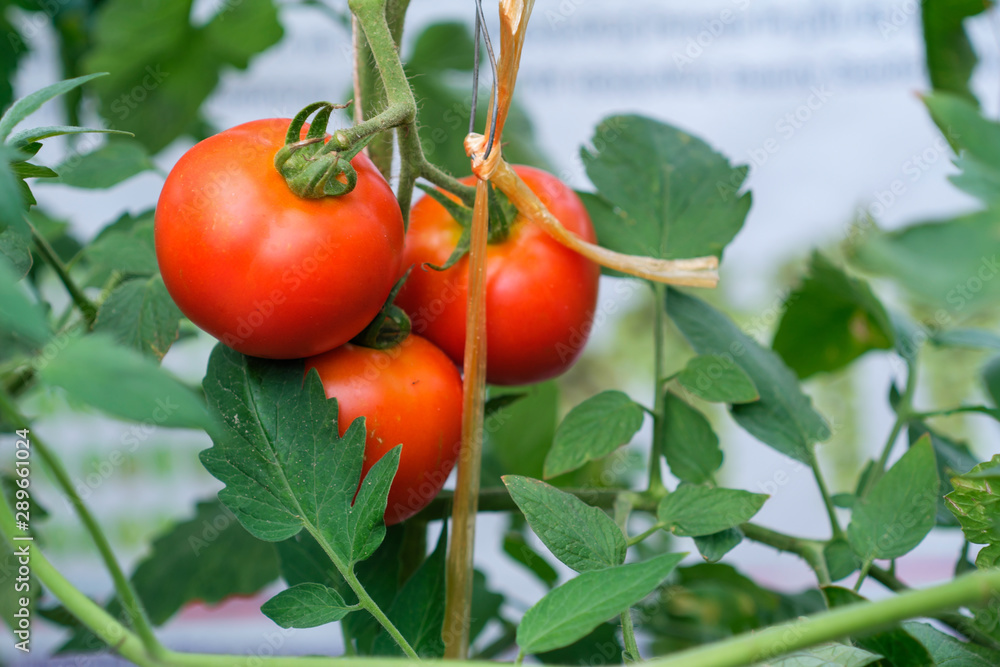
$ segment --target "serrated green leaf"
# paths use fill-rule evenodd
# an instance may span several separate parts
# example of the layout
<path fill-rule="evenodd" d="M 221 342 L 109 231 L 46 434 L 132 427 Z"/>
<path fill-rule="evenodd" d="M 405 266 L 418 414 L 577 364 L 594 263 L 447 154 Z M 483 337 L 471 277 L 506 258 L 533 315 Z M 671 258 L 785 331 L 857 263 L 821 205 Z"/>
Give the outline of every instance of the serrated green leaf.
<path fill-rule="evenodd" d="M 46 316 L 41 306 L 28 298 L 21 284 L 19 274 L 5 261 L 0 261 L 0 332 L 12 335 L 35 347 L 40 347 L 48 341 L 51 335 Z"/>
<path fill-rule="evenodd" d="M 603 510 L 588 505 L 578 498 L 540 481 L 508 474 L 502 479 L 513 499 L 538 537 L 558 559 L 578 572 L 607 568 L 624 562 L 627 545 L 621 530 Z"/>
<path fill-rule="evenodd" d="M 992 479 L 970 476 L 982 471 L 990 469 L 1000 464 L 1000 453 L 988 461 L 977 465 L 970 470 L 968 475 L 952 477 L 951 482 L 955 489 L 945 497 L 946 504 L 957 519 L 967 540 L 972 543 L 989 545 L 1000 544 L 1000 488 Z"/>
<path fill-rule="evenodd" d="M 843 368 L 868 351 L 879 349 L 891 349 L 894 344 L 894 331 L 887 312 L 866 282 L 851 277 L 820 254 L 814 252 L 809 269 L 809 274 L 800 287 L 788 296 L 780 323 L 772 344 L 773 348 L 801 379 L 819 372 L 831 372 Z"/>
<path fill-rule="evenodd" d="M 106 332 L 118 342 L 160 361 L 178 337 L 180 321 L 184 316 L 170 297 L 161 278 L 158 274 L 148 279 L 140 278 L 126 281 L 114 289 L 100 306 L 93 330 Z"/>
<path fill-rule="evenodd" d="M 882 656 L 870 652 L 863 649 L 842 644 L 827 644 L 805 649 L 798 650 L 758 666 L 759 667 L 864 667 L 878 662 Z"/>
<path fill-rule="evenodd" d="M 439 658 L 444 656 L 444 643 L 442 637 L 445 613 L 445 568 L 447 544 L 447 531 L 443 529 L 435 549 L 400 589 L 386 614 L 414 650 L 422 658 Z M 389 634 L 383 631 L 376 638 L 372 648 L 372 655 L 404 656 L 403 651 Z"/>
<path fill-rule="evenodd" d="M 991 569 L 997 566 L 1000 561 L 1000 543 L 988 545 L 980 550 L 976 557 L 975 564 L 978 569 Z"/>
<path fill-rule="evenodd" d="M 719 441 L 710 424 L 701 412 L 687 404 L 684 400 L 665 390 L 660 447 L 671 471 L 678 479 L 695 484 L 700 484 L 711 480 L 723 462 L 723 455 L 719 447 Z"/>
<path fill-rule="evenodd" d="M 966 473 L 976 466 L 978 460 L 972 453 L 967 444 L 953 440 L 933 431 L 922 422 L 915 421 L 908 424 L 908 440 L 911 445 L 917 442 L 926 433 L 930 438 L 935 457 L 940 485 L 937 513 L 937 526 L 959 526 L 957 521 L 945 502 L 944 497 L 954 489 L 951 482 L 952 477 Z"/>
<path fill-rule="evenodd" d="M 688 391 L 705 401 L 727 403 L 745 403 L 759 400 L 760 396 L 751 379 L 743 369 L 727 357 L 715 354 L 694 356 L 677 376 L 678 382 Z"/>
<path fill-rule="evenodd" d="M 678 535 L 694 537 L 711 535 L 737 526 L 749 520 L 760 510 L 768 496 L 735 489 L 717 488 L 686 484 L 682 484 L 673 492 L 664 497 L 658 505 L 657 514 L 659 521 L 664 524 L 665 528 Z"/>
<path fill-rule="evenodd" d="M 360 485 L 365 438 L 364 419 L 355 420 L 341 438 L 337 431 L 337 402 L 326 397 L 317 373 L 311 369 L 304 382 L 302 362 L 280 362 L 246 357 L 220 344 L 213 350 L 204 384 L 210 407 L 225 429 L 213 436 L 213 447 L 201 453 L 202 462 L 212 475 L 227 485 L 218 495 L 251 533 L 262 540 L 275 541 L 291 538 L 303 528 L 326 541 L 345 567 L 370 556 L 386 534 L 382 519 L 390 483 L 398 464 L 399 446 L 393 449 L 371 468 Z"/>
<path fill-rule="evenodd" d="M 994 667 L 1000 663 L 1000 652 L 986 647 L 960 641 L 924 623 L 914 622 L 903 622 L 902 627 L 925 647 L 936 665 L 952 667 Z"/>
<path fill-rule="evenodd" d="M 335 589 L 314 583 L 302 583 L 280 592 L 261 606 L 261 612 L 282 628 L 311 628 L 338 621 L 355 609 L 347 605 Z"/>
<path fill-rule="evenodd" d="M 514 531 L 509 531 L 504 537 L 502 548 L 505 553 L 537 576 L 550 589 L 558 579 L 558 574 L 552 566 L 528 544 L 525 538 L 521 533 Z"/>
<path fill-rule="evenodd" d="M 107 75 L 107 72 L 99 72 L 55 83 L 31 93 L 13 103 L 0 118 L 0 141 L 6 142 L 14 127 L 42 106 L 45 102 L 76 88 L 90 80 Z"/>
<path fill-rule="evenodd" d="M 105 334 L 94 334 L 72 340 L 39 370 L 39 375 L 45 383 L 63 388 L 74 399 L 99 409 L 110 415 L 127 420 L 169 427 L 214 429 L 215 423 L 198 396 L 151 360 L 117 344 Z"/>
<path fill-rule="evenodd" d="M 625 611 L 649 594 L 670 574 L 686 554 L 663 554 L 647 561 L 587 572 L 552 590 L 526 612 L 517 630 L 517 642 L 522 651 L 530 654 L 548 651 L 566 646 L 583 638 L 608 619 Z"/>
<path fill-rule="evenodd" d="M 87 154 L 73 157 L 60 164 L 56 169 L 59 177 L 56 183 L 80 188 L 99 189 L 109 188 L 138 174 L 156 168 L 144 146 L 136 141 L 117 140 L 108 142 L 101 147 Z"/>
<path fill-rule="evenodd" d="M 896 625 L 879 631 L 858 633 L 853 638 L 858 647 L 882 656 L 892 665 L 932 665 L 931 656 L 921 643 L 900 626 Z M 865 602 L 865 598 L 849 589 L 833 586 L 824 586 L 822 591 L 831 609 Z"/>
<path fill-rule="evenodd" d="M 595 229 L 601 244 L 618 252 L 671 259 L 718 255 L 742 227 L 751 203 L 750 193 L 740 193 L 748 171 L 746 166 L 732 167 L 728 160 L 701 140 L 679 129 L 656 120 L 638 115 L 617 115 L 605 118 L 596 128 L 590 146 L 581 149 L 581 155 L 588 175 L 602 198 L 616 209 L 617 219 L 604 215 L 594 217 Z"/>
<path fill-rule="evenodd" d="M 587 399 L 573 408 L 566 416 L 557 429 L 552 446 L 545 459 L 544 472 L 547 479 L 578 469 L 590 461 L 602 458 L 628 442 L 641 427 L 644 417 L 643 409 L 621 391 L 605 391 Z"/>
<path fill-rule="evenodd" d="M 812 461 L 812 444 L 830 437 L 830 429 L 821 415 L 813 408 L 811 400 L 803 393 L 795 375 L 774 352 L 763 347 L 740 330 L 729 318 L 700 300 L 671 288 L 667 297 L 667 313 L 698 354 L 717 354 L 731 359 L 749 375 L 760 395 L 759 401 L 731 406 L 731 412 L 737 423 L 755 437 L 779 451 L 803 463 Z"/>
<path fill-rule="evenodd" d="M 743 532 L 737 528 L 729 528 L 720 532 L 693 538 L 699 552 L 708 563 L 716 563 L 730 551 L 741 543 L 744 537 Z"/>
<path fill-rule="evenodd" d="M 934 527 L 939 488 L 939 482 L 934 453 L 929 437 L 925 436 L 912 445 L 906 453 L 875 483 L 867 497 L 861 498 L 856 502 L 847 534 L 850 543 L 856 554 L 864 560 L 898 558 L 915 548 Z"/>
<path fill-rule="evenodd" d="M 932 86 L 937 91 L 950 91 L 972 102 L 977 102 L 970 88 L 970 80 L 977 58 L 963 25 L 964 19 L 977 15 L 991 7 L 992 2 L 980 0 L 923 0 L 920 5 L 927 72 Z"/>

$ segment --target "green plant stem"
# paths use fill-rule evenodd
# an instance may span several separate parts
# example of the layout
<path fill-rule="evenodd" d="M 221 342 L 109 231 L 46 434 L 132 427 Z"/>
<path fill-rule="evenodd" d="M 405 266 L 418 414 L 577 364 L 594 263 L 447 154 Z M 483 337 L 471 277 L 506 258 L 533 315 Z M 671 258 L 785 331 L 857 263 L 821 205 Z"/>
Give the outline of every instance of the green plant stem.
<path fill-rule="evenodd" d="M 665 524 L 657 523 L 648 529 L 640 534 L 628 539 L 626 544 L 630 547 L 640 543 L 663 528 Z"/>
<path fill-rule="evenodd" d="M 926 412 L 916 412 L 911 414 L 909 418 L 922 420 L 935 417 L 948 416 L 967 413 L 975 413 L 984 414 L 1000 421 L 1000 410 L 986 406 L 974 405 L 972 406 L 961 406 L 953 408 L 928 411 Z"/>
<path fill-rule="evenodd" d="M 107 569 L 112 578 L 118 596 L 147 653 L 154 657 L 163 656 L 165 649 L 156 638 L 144 607 L 130 582 L 123 572 L 103 531 L 77 492 L 67 472 L 59 459 L 42 439 L 32 432 L 31 439 L 31 449 L 37 453 L 54 477 L 59 487 L 70 501 L 76 513 L 94 542 Z M 20 412 L 7 395 L 0 393 L 0 412 L 18 429 L 28 429 L 29 425 L 27 420 Z"/>
<path fill-rule="evenodd" d="M 661 386 L 664 373 L 664 343 L 666 312 L 666 286 L 658 283 L 654 287 L 655 300 L 654 323 L 654 414 L 653 433 L 650 452 L 648 493 L 654 495 L 664 495 L 666 491 L 662 477 L 662 456 L 665 403 L 665 387 Z"/>
<path fill-rule="evenodd" d="M 823 550 L 824 542 L 791 536 L 751 523 L 744 523 L 740 527 L 746 538 L 801 557 L 813 570 L 816 575 L 820 585 L 829 585 L 831 581 Z"/>
<path fill-rule="evenodd" d="M 797 650 L 889 625 L 905 620 L 971 604 L 981 604 L 1000 591 L 1000 568 L 963 576 L 945 584 L 924 590 L 912 591 L 884 600 L 849 605 L 804 618 L 772 626 L 708 645 L 679 652 L 663 658 L 652 659 L 643 664 L 649 667 L 738 667 L 763 661 Z"/>
<path fill-rule="evenodd" d="M 370 48 L 356 18 L 352 18 L 352 26 L 355 32 L 355 75 L 357 79 L 355 87 L 355 109 L 360 111 L 355 113 L 355 123 L 361 123 L 368 119 L 375 118 L 385 107 L 385 92 L 378 74 Z M 387 181 L 391 178 L 394 138 L 391 128 L 376 135 L 367 146 L 368 155 Z"/>
<path fill-rule="evenodd" d="M 885 471 L 888 460 L 895 443 L 907 421 L 911 419 L 913 415 L 912 403 L 916 389 L 918 375 L 916 358 L 907 360 L 907 379 L 904 391 L 896 408 L 896 416 L 893 426 L 880 454 L 879 460 L 868 476 L 859 498 L 865 498 L 871 491 L 875 484 Z"/>
<path fill-rule="evenodd" d="M 407 641 L 370 596 L 355 574 L 351 566 L 343 562 L 324 537 L 314 526 L 306 521 L 305 528 L 321 547 L 356 595 L 360 606 L 370 613 L 376 620 L 397 643 L 407 657 L 419 660 L 419 657 Z"/>
<path fill-rule="evenodd" d="M 630 610 L 626 610 L 621 615 L 622 631 L 625 650 L 634 662 L 642 660 L 637 644 L 632 620 L 630 614 Z"/>
<path fill-rule="evenodd" d="M 824 479 L 814 452 L 813 451 L 810 464 L 819 489 L 830 521 L 832 533 L 834 539 L 845 539 L 844 533 L 839 523 L 829 490 Z"/>
<path fill-rule="evenodd" d="M 94 322 L 97 314 L 97 308 L 70 276 L 68 269 L 48 242 L 29 221 L 28 223 L 37 251 L 44 261 L 53 269 L 87 322 L 89 328 Z"/>
<path fill-rule="evenodd" d="M 972 641 L 995 650 L 1000 650 L 1000 642 L 978 628 L 974 619 L 957 612 L 945 612 L 932 616 L 937 620 L 947 625 L 956 631 L 962 634 Z M 902 593 L 912 589 L 893 575 L 892 573 L 874 565 L 870 569 L 870 576 L 890 590 L 896 593 Z"/>
<path fill-rule="evenodd" d="M 377 620 L 396 642 L 409 659 L 419 660 L 419 657 L 407 641 L 370 596 L 358 580 L 352 569 L 348 568 L 342 573 L 347 581 L 358 597 L 360 605 L 370 613 Z"/>

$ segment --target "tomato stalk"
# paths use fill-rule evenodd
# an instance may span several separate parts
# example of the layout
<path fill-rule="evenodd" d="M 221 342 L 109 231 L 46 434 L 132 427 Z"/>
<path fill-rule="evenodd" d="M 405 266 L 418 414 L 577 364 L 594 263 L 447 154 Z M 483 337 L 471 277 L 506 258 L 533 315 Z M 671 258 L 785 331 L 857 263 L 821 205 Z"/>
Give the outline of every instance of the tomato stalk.
<path fill-rule="evenodd" d="M 462 449 L 459 461 L 452 519 L 453 530 L 447 559 L 445 623 L 443 630 L 446 658 L 463 659 L 468 656 L 473 574 L 475 523 L 478 510 L 485 397 L 486 351 L 486 309 L 485 302 L 486 256 L 489 220 L 488 209 L 488 183 L 480 180 L 477 184 L 471 235 L 469 283 L 464 364 L 464 399 L 462 421 Z"/>

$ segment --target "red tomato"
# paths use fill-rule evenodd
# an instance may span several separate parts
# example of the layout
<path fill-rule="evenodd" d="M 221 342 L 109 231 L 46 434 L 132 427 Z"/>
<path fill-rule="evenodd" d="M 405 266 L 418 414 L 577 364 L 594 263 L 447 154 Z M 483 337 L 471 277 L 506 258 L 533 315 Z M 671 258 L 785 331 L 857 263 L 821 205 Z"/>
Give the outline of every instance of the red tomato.
<path fill-rule="evenodd" d="M 505 242 L 489 245 L 487 255 L 486 317 L 487 337 L 487 381 L 492 384 L 509 385 L 533 383 L 552 378 L 566 371 L 581 353 L 592 325 L 598 292 L 599 266 L 560 244 L 539 227 L 517 217 Z M 403 268 L 416 265 L 396 301 L 411 317 L 414 332 L 425 336 L 448 354 L 458 365 L 462 363 L 464 351 L 468 274 L 468 256 L 444 272 L 421 268 L 424 263 L 443 265 L 459 240 L 462 229 L 438 202 L 425 196 L 412 209 L 403 258 Z M 514 169 L 564 227 L 591 243 L 596 237 L 585 207 L 573 191 L 555 177 L 535 168 L 518 166 Z"/>
<path fill-rule="evenodd" d="M 462 383 L 458 370 L 444 353 L 425 339 L 411 334 L 403 343 L 387 350 L 379 350 L 348 344 L 306 360 L 306 372 L 316 367 L 328 397 L 338 399 L 338 424 L 341 436 L 356 418 L 365 416 L 367 428 L 363 475 L 385 454 L 397 445 L 402 444 L 399 466 L 389 492 L 385 520 L 387 526 L 403 521 L 425 507 L 441 490 L 457 459 L 460 449 L 463 394 Z"/>
<path fill-rule="evenodd" d="M 356 336 L 379 311 L 399 274 L 404 230 L 400 210 L 389 185 L 366 156 L 360 154 L 351 161 L 359 176 L 356 188 L 347 195 L 308 200 L 294 195 L 273 165 L 274 155 L 284 143 L 289 119 L 265 119 L 242 124 L 198 143 L 177 162 L 164 183 L 155 214 L 155 242 L 158 261 L 166 287 L 183 313 L 194 323 L 235 350 L 252 356 L 281 359 L 305 357 L 332 349 Z"/>

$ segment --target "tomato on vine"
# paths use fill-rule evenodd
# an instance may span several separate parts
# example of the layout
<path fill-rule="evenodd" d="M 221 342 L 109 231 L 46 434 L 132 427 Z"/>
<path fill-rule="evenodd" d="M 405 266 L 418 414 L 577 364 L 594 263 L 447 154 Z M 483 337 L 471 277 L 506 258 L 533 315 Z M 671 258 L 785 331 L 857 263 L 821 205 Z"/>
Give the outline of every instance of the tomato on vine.
<path fill-rule="evenodd" d="M 460 449 L 463 394 L 462 381 L 457 368 L 444 353 L 424 338 L 411 333 L 403 342 L 387 349 L 374 349 L 350 343 L 306 360 L 306 372 L 313 368 L 317 370 L 328 397 L 338 399 L 338 426 L 342 436 L 355 418 L 365 416 L 367 432 L 362 476 L 366 475 L 373 464 L 397 445 L 402 444 L 398 470 L 390 488 L 385 514 L 385 523 L 390 525 L 403 521 L 424 508 L 441 490 L 457 459 Z"/>
<path fill-rule="evenodd" d="M 156 252 L 165 285 L 180 309 L 192 322 L 237 351 L 253 356 L 281 359 L 311 356 L 341 345 L 359 333 L 379 311 L 399 274 L 404 231 L 401 212 L 389 185 L 367 157 L 359 153 L 350 161 L 357 178 L 353 191 L 336 196 L 305 198 L 294 194 L 274 163 L 275 153 L 284 146 L 291 120 L 265 119 L 242 124 L 198 143 L 177 162 L 166 180 L 157 205 L 155 219 Z M 306 126 L 296 136 L 305 138 Z"/>
<path fill-rule="evenodd" d="M 540 228 L 518 215 L 510 226 L 506 238 L 489 244 L 487 252 L 486 318 L 487 324 L 487 382 L 500 385 L 528 384 L 552 378 L 566 371 L 579 357 L 593 322 L 600 271 L 599 266 L 559 243 Z M 463 228 L 434 197 L 425 196 L 412 208 L 403 257 L 403 268 L 416 265 L 396 301 L 411 317 L 414 331 L 425 336 L 448 354 L 458 364 L 464 355 L 466 307 L 469 277 L 467 256 L 440 272 L 424 265 L 443 266 L 462 236 Z M 532 167 L 518 166 L 514 169 L 564 227 L 588 242 L 595 242 L 596 236 L 585 207 L 573 191 L 553 175 Z"/>

